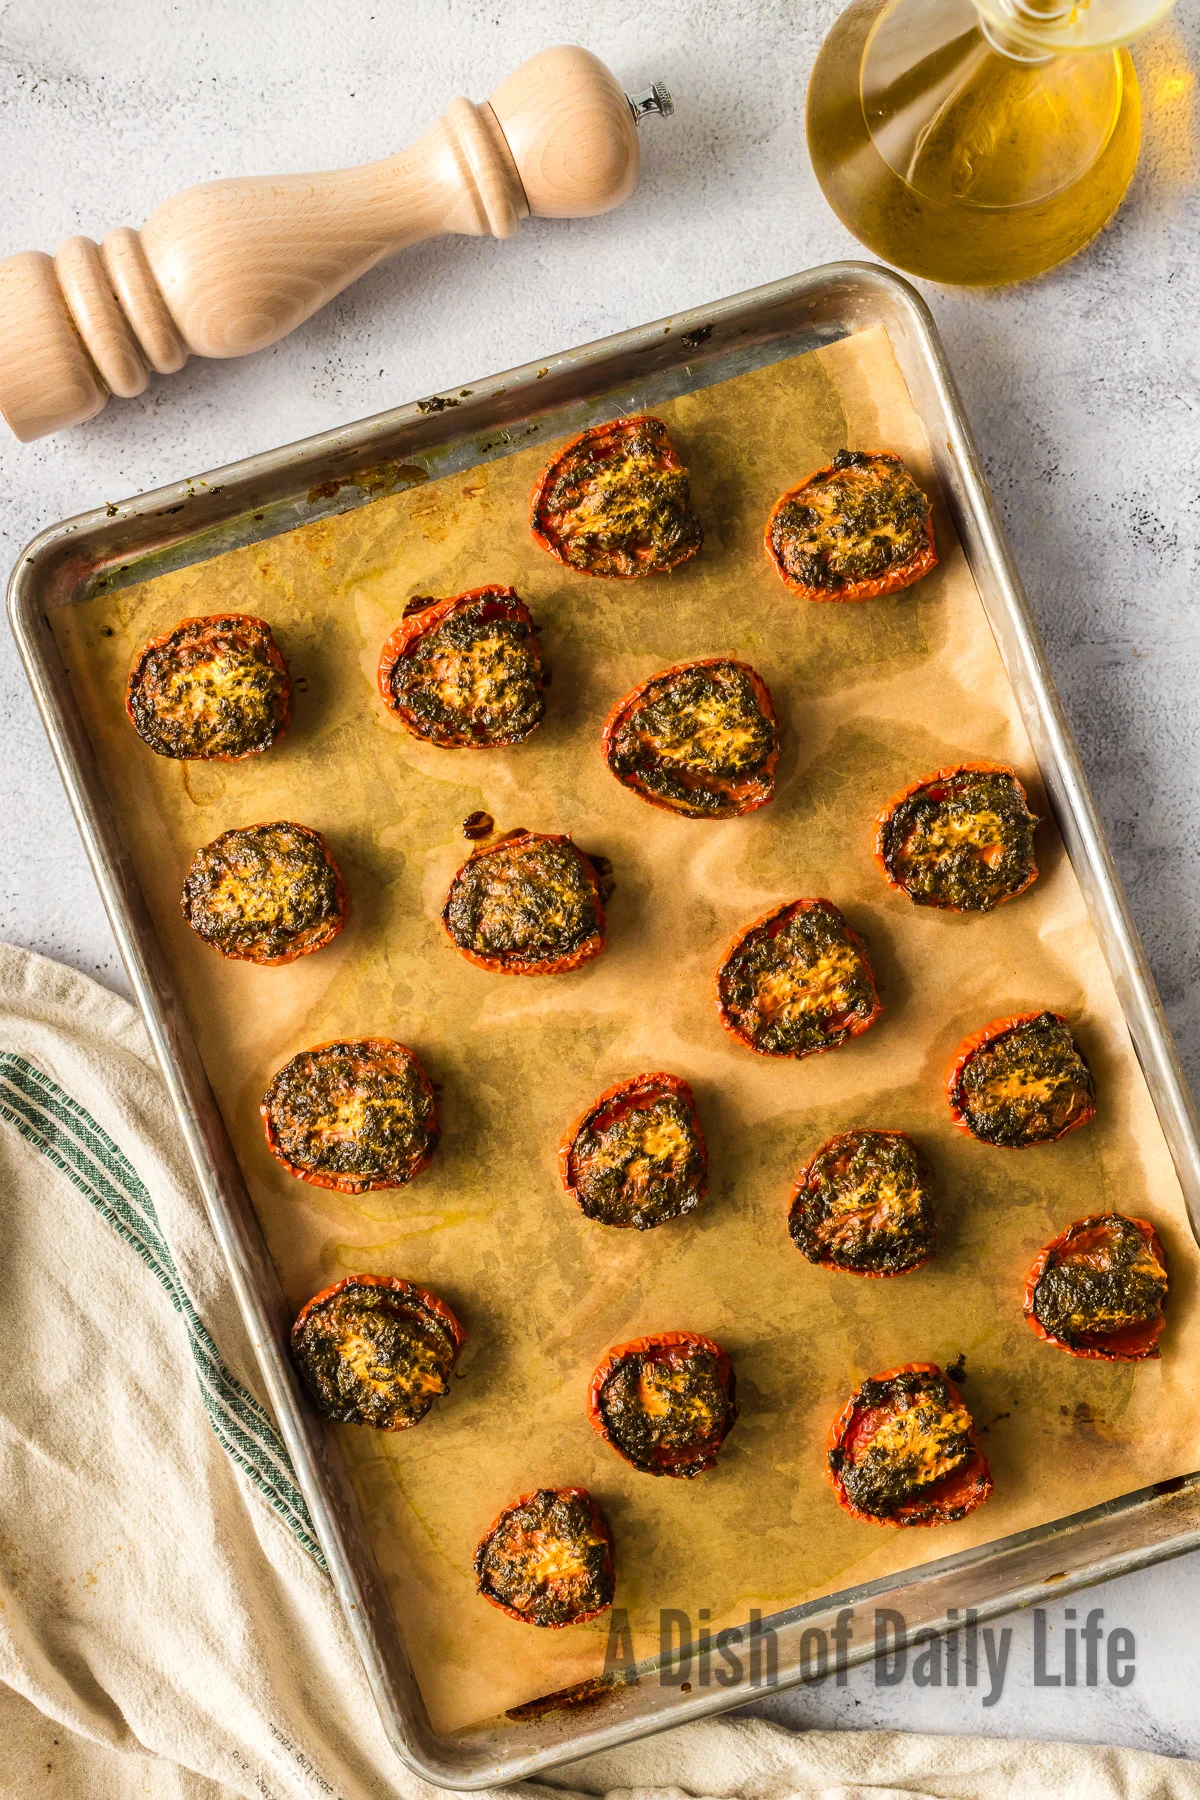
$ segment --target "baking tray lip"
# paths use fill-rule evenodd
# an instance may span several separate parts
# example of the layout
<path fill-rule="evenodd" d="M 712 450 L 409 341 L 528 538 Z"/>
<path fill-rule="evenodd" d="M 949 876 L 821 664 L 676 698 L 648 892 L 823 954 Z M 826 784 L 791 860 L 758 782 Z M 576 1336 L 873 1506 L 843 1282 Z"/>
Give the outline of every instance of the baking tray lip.
<path fill-rule="evenodd" d="M 410 429 L 433 447 L 497 427 L 484 417 L 506 393 L 509 418 L 531 417 L 570 400 L 569 378 L 618 364 L 620 357 L 678 342 L 687 332 L 741 316 L 762 321 L 762 336 L 783 336 L 788 328 L 781 315 L 809 300 L 846 300 L 837 337 L 871 324 L 908 326 L 946 431 L 944 442 L 930 445 L 940 466 L 953 470 L 959 532 L 999 579 L 1031 688 L 1018 701 L 1037 710 L 1065 811 L 1095 887 L 1088 908 L 1107 912 L 1106 954 L 1114 943 L 1131 976 L 1143 1036 L 1149 1035 L 1155 1077 L 1195 1143 L 1194 1114 L 1120 887 L 978 462 L 929 309 L 911 285 L 880 265 L 858 261 L 829 264 L 474 382 L 471 405 L 457 408 L 439 431 L 440 406 L 417 401 L 65 520 L 42 531 L 23 550 L 9 582 L 9 612 L 17 642 L 111 918 L 163 1061 L 172 1042 L 159 993 L 132 962 L 144 949 L 127 906 L 129 875 L 118 868 L 112 835 L 88 793 L 87 744 L 67 718 L 71 702 L 58 683 L 38 613 L 52 592 L 58 604 L 93 576 L 119 538 L 149 546 L 151 522 L 183 505 L 178 542 L 200 537 L 215 515 L 235 518 L 246 510 L 247 491 L 272 476 L 304 486 L 303 470 L 342 457 L 350 470 L 367 468 L 389 438 Z M 506 1749 L 485 1741 L 485 1726 L 436 1736 L 397 1690 L 395 1669 L 388 1665 L 353 1599 L 356 1572 L 342 1528 L 332 1523 L 339 1592 L 391 1740 L 407 1766 L 436 1785 L 476 1788 L 516 1779 L 747 1699 L 742 1688 L 665 1705 L 658 1713 L 581 1726 L 574 1735 Z M 1091 1562 L 1082 1581 L 1187 1547 L 1181 1535 Z M 281 1407 L 268 1365 L 274 1344 L 257 1344 L 262 1372 L 290 1441 L 308 1442 L 306 1421 Z M 333 1521 L 337 1509 L 313 1457 L 303 1457 L 324 1520 Z M 186 1136 L 196 1123 L 196 1097 L 181 1075 L 174 1101 Z M 899 1577 L 932 1589 L 953 1556 Z M 1016 1582 L 1001 1598 L 1017 1605 L 1026 1589 Z M 869 316 L 851 318 L 853 300 L 866 301 Z M 1000 1559 L 1011 1539 L 982 1547 Z M 554 385 L 539 380 L 548 365 L 562 378 Z M 1078 1525 L 1079 1519 L 1038 1528 L 1047 1533 Z M 1136 1042 L 1127 992 L 1120 1001 Z M 1132 1507 L 1138 1496 L 1124 1496 L 1108 1508 Z M 462 389 L 430 398 L 450 405 Z M 161 528 L 154 542 L 169 540 L 172 528 Z"/>
<path fill-rule="evenodd" d="M 43 528 L 21 549 L 8 583 L 9 615 L 15 629 L 26 621 L 30 584 L 35 584 L 47 561 L 72 542 L 80 547 L 97 535 L 109 535 L 121 524 L 139 522 L 182 503 L 214 495 L 233 499 L 242 485 L 320 458 L 357 455 L 365 440 L 388 437 L 407 426 L 418 428 L 427 418 L 443 416 L 443 407 L 455 407 L 455 426 L 465 426 L 500 393 L 523 389 L 535 394 L 540 370 L 581 366 L 660 342 L 668 333 L 683 337 L 691 329 L 715 322 L 723 313 L 741 312 L 823 291 L 846 281 L 869 285 L 915 311 L 932 347 L 938 346 L 936 327 L 926 302 L 909 282 L 881 264 L 854 259 L 830 263 L 670 315 L 373 414 L 263 451 L 252 452 L 230 463 L 72 515 Z M 180 536 L 194 535 L 201 521 L 188 521 Z M 467 409 L 459 398 L 465 386 L 474 404 Z"/>

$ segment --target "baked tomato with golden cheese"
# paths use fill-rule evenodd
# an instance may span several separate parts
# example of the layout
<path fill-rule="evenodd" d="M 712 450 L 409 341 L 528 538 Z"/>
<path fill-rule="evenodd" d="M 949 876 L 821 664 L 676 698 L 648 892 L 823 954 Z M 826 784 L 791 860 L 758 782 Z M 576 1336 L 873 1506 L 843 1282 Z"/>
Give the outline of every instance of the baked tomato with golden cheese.
<path fill-rule="evenodd" d="M 594 576 L 626 579 L 667 572 L 697 554 L 702 541 L 701 527 L 690 509 L 689 479 L 661 419 L 634 415 L 589 428 L 557 452 L 539 479 L 532 498 L 531 526 L 536 542 L 569 567 Z"/>
<path fill-rule="evenodd" d="M 992 1022 L 962 1041 L 945 1079 L 947 1094 L 956 1125 L 981 1142 L 1012 1149 L 1053 1142 L 1088 1123 L 1096 1113 L 1094 1080 L 1087 1062 L 1065 1016 L 1045 1011 L 1006 1017 Z"/>
<path fill-rule="evenodd" d="M 972 1419 L 954 1382 L 934 1363 L 910 1363 L 868 1379 L 848 1401 L 831 1428 L 827 1444 L 827 1474 L 840 1506 L 859 1521 L 897 1527 L 934 1526 L 962 1519 L 984 1502 L 993 1490 L 991 1474 Z"/>
<path fill-rule="evenodd" d="M 196 852 L 183 886 L 180 905 L 185 919 L 200 938 L 227 958 L 267 965 L 285 964 L 324 947 L 343 929 L 347 914 L 347 897 L 341 873 L 319 831 L 286 820 L 229 830 Z"/>
<path fill-rule="evenodd" d="M 737 1418 L 735 1375 L 727 1353 L 711 1339 L 689 1332 L 669 1332 L 644 1337 L 612 1348 L 595 1371 L 589 1391 L 589 1415 L 597 1431 L 636 1471 L 689 1480 L 715 1467 L 720 1448 Z"/>
<path fill-rule="evenodd" d="M 695 1210 L 707 1187 L 707 1151 L 690 1084 L 677 1075 L 659 1072 L 632 1077 L 607 1089 L 571 1127 L 560 1146 L 559 1165 L 564 1186 L 586 1217 L 610 1226 L 646 1230 Z"/>
<path fill-rule="evenodd" d="M 475 850 L 453 878 L 441 917 L 455 949 L 477 966 L 496 972 L 524 975 L 544 975 L 570 971 L 599 955 L 606 945 L 602 879 L 593 861 L 575 846 L 569 835 L 533 833 L 521 828 Z"/>
<path fill-rule="evenodd" d="M 883 1011 L 865 944 L 834 904 L 824 898 L 788 902 L 746 928 L 733 943 L 717 974 L 717 999 L 722 1024 L 739 1041 L 760 1054 L 801 1058 L 837 1047 L 868 1029 Z"/>
<path fill-rule="evenodd" d="M 140 737 L 157 755 L 182 760 L 237 760 L 269 749 L 285 731 L 290 719 L 291 684 L 287 666 L 267 622 L 247 615 L 221 614 L 185 619 L 167 633 L 148 642 L 140 652 L 127 679 L 126 710 Z"/>
<path fill-rule="evenodd" d="M 439 1139 L 436 1105 L 430 1081 L 414 1053 L 391 1039 L 374 1038 L 323 1043 L 296 1055 L 273 1076 L 260 1107 L 267 1143 L 273 1155 L 293 1175 L 316 1186 L 352 1194 L 402 1186 L 427 1166 Z"/>
<path fill-rule="evenodd" d="M 788 1229 L 797 1248 L 813 1264 L 865 1276 L 884 1277 L 900 1275 L 928 1263 L 935 1248 L 935 1223 L 928 1167 L 910 1136 L 895 1130 L 859 1129 L 838 1134 L 826 1142 L 802 1169 L 794 1186 Z"/>
<path fill-rule="evenodd" d="M 840 450 L 832 462 L 783 495 L 773 510 L 766 530 L 766 550 L 780 578 L 790 590 L 812 601 L 860 602 L 904 590 L 928 574 L 938 563 L 928 499 L 898 456 L 888 453 Z"/>
<path fill-rule="evenodd" d="M 478 1544 L 474 1560 L 478 1593 L 513 1619 L 544 1628 L 558 1628 L 594 1620 L 610 1607 L 616 1589 L 611 1532 L 595 1502 L 584 1488 L 571 1487 L 556 1489 L 543 1488 L 520 1497 L 501 1513 Z"/>
<path fill-rule="evenodd" d="M 291 1330 L 292 1355 L 317 1408 L 331 1420 L 394 1432 L 420 1424 L 437 1399 L 445 1396 L 466 1335 L 449 1306 L 436 1295 L 403 1279 L 366 1274 L 347 1277 L 314 1296 L 302 1309 Z"/>
<path fill-rule="evenodd" d="M 715 819 L 733 818 L 767 804 L 773 796 L 779 741 L 776 717 L 767 685 L 751 666 L 728 658 L 714 657 L 677 665 L 647 679 L 618 702 L 604 726 L 602 744 L 606 762 L 615 777 L 650 804 L 688 817 Z"/>
<path fill-rule="evenodd" d="M 384 703 L 414 736 L 441 747 L 492 747 L 518 744 L 533 732 L 544 716 L 543 671 L 533 618 L 512 587 L 486 586 L 441 600 L 414 599 L 382 650 L 377 679 Z"/>
<path fill-rule="evenodd" d="M 876 820 L 875 858 L 889 884 L 917 905 L 959 912 L 987 912 L 1024 892 L 1038 877 L 1033 835 L 1038 821 L 1029 808 L 1026 793 L 1014 770 L 1002 765 L 978 762 L 943 768 L 911 785 L 889 802 Z"/>
<path fill-rule="evenodd" d="M 1165 1324 L 1163 1308 L 1168 1289 L 1168 1276 L 1162 1248 L 1153 1226 L 1147 1221 L 1112 1212 L 1077 1219 L 1041 1251 L 1027 1277 L 1024 1312 L 1029 1325 L 1039 1337 L 1076 1357 L 1114 1361 L 1135 1361 L 1159 1357 L 1158 1342 Z"/>

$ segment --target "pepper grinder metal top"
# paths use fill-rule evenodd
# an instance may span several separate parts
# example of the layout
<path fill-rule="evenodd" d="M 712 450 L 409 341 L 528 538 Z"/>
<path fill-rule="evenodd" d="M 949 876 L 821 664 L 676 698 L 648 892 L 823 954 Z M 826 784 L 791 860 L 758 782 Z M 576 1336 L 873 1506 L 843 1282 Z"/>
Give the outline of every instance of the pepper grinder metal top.
<path fill-rule="evenodd" d="M 655 81 L 649 88 L 635 94 L 627 96 L 632 112 L 635 125 L 640 124 L 641 120 L 649 114 L 655 114 L 665 118 L 672 116 L 674 109 L 674 102 L 671 94 L 664 84 Z"/>
<path fill-rule="evenodd" d="M 596 215 L 619 205 L 634 190 L 640 165 L 636 124 L 649 113 L 669 117 L 674 103 L 662 83 L 628 96 L 604 64 L 583 48 L 559 45 L 528 60 L 480 104 L 459 97 L 411 147 L 381 162 L 327 173 L 214 181 L 186 190 L 162 205 L 139 231 L 119 226 L 98 245 L 82 235 L 68 239 L 54 256 L 26 251 L 0 262 L 0 415 L 24 442 L 94 417 L 114 394 L 131 398 L 146 389 L 151 371 L 174 373 L 193 354 L 227 359 L 274 344 L 379 261 L 408 246 L 442 233 L 509 237 L 524 216 L 573 217 Z"/>

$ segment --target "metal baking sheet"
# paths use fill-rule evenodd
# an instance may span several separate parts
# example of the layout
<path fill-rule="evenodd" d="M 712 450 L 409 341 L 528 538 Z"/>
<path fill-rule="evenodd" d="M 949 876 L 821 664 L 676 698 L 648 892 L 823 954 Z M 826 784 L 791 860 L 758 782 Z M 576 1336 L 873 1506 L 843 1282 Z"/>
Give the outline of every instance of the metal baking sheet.
<path fill-rule="evenodd" d="M 162 1059 L 270 1390 L 389 1732 L 406 1761 L 432 1779 L 466 1787 L 509 1778 L 752 1696 L 745 1682 L 691 1692 L 660 1684 L 649 1666 L 638 1683 L 588 1690 L 588 1704 L 526 1709 L 468 1731 L 434 1734 L 402 1649 L 399 1633 L 334 1448 L 298 1396 L 283 1348 L 287 1311 L 105 792 L 94 752 L 46 622 L 48 610 L 246 545 L 377 497 L 563 435 L 603 411 L 653 406 L 878 324 L 885 327 L 926 432 L 937 474 L 1017 697 L 1048 795 L 1109 965 L 1194 1222 L 1200 1165 L 1190 1104 L 1134 935 L 924 308 L 906 284 L 876 268 L 839 264 L 428 401 L 53 529 L 26 552 L 11 584 L 13 622 L 134 984 Z M 772 1616 L 781 1684 L 801 1677 L 800 1636 L 846 1607 L 886 1601 L 904 1612 L 911 1629 L 944 1619 L 947 1606 L 973 1606 L 982 1616 L 1037 1597 L 1046 1582 L 1067 1587 L 1193 1547 L 1198 1478 L 1188 1478 Z"/>

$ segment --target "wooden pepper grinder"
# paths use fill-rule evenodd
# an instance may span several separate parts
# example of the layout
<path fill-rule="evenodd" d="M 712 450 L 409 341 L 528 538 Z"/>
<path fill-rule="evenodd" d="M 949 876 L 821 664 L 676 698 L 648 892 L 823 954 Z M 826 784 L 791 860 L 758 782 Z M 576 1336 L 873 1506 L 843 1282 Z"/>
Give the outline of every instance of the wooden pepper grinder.
<path fill-rule="evenodd" d="M 604 64 L 583 48 L 559 45 L 528 60 L 480 105 L 458 97 L 413 146 L 381 162 L 323 174 L 221 180 L 190 188 L 160 206 L 140 231 L 117 227 L 98 245 L 82 235 L 65 240 L 55 256 L 26 251 L 0 262 L 0 412 L 19 440 L 28 441 L 94 417 L 114 394 L 131 398 L 146 389 L 151 369 L 164 374 L 180 370 L 190 354 L 226 359 L 260 350 L 286 335 L 359 276 L 393 253 L 440 233 L 510 237 L 523 216 L 593 216 L 621 204 L 636 185 L 639 161 L 636 123 L 647 113 L 670 114 L 671 97 L 661 85 L 628 97 Z"/>

